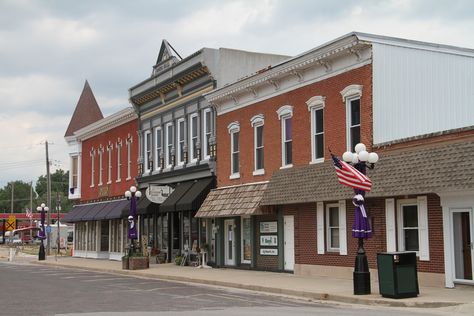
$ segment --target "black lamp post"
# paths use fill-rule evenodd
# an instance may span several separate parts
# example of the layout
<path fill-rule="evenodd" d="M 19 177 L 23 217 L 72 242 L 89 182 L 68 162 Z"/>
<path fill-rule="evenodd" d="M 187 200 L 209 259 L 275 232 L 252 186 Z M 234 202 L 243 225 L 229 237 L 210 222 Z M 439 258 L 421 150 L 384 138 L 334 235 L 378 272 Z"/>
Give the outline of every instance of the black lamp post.
<path fill-rule="evenodd" d="M 130 207 L 128 219 L 129 224 L 128 235 L 129 240 L 130 238 L 129 256 L 132 256 L 136 250 L 135 240 L 138 239 L 137 224 L 137 201 L 142 195 L 140 191 L 137 191 L 137 188 L 135 186 L 131 186 L 129 192 L 128 189 L 125 193 L 125 197 L 131 202 Z"/>
<path fill-rule="evenodd" d="M 355 195 L 352 200 L 353 204 L 356 206 L 355 213 L 355 219 L 352 228 L 352 236 L 358 239 L 358 247 L 353 275 L 354 294 L 356 295 L 371 294 L 370 276 L 370 272 L 364 246 L 364 239 L 371 238 L 372 232 L 367 212 L 365 206 L 365 201 L 364 199 L 366 191 L 360 188 L 354 188 Z M 362 174 L 366 175 L 367 168 L 372 169 L 379 158 L 375 152 L 370 153 L 366 151 L 366 146 L 360 143 L 355 146 L 355 153 L 350 152 L 348 151 L 344 153 L 342 158 L 345 162 L 350 164 Z"/>
<path fill-rule="evenodd" d="M 41 213 L 40 228 L 40 232 L 39 230 L 38 237 L 40 238 L 41 242 L 39 251 L 38 260 L 45 260 L 46 254 L 45 256 L 44 239 L 46 239 L 45 224 L 45 220 L 46 214 L 49 210 L 49 209 L 43 202 L 41 205 L 37 207 L 37 211 Z"/>

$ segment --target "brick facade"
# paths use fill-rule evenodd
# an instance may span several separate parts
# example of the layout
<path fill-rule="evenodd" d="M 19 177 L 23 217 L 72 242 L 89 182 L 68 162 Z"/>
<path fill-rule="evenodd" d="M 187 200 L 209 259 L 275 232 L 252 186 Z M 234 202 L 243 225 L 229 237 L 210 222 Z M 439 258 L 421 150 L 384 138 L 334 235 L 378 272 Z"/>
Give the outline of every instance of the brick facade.
<path fill-rule="evenodd" d="M 81 201 L 88 201 L 118 197 L 122 197 L 125 191 L 135 184 L 135 178 L 138 173 L 138 167 L 137 163 L 138 151 L 137 122 L 133 120 L 82 141 L 82 174 L 81 182 L 82 192 Z M 117 181 L 117 142 L 121 142 L 121 174 L 120 181 Z M 130 140 L 131 152 L 131 170 L 130 177 L 127 179 L 127 139 Z M 112 145 L 112 169 L 111 182 L 108 184 L 108 157 L 109 153 L 106 148 Z M 99 185 L 99 160 L 98 151 L 101 147 L 103 149 L 102 170 L 102 185 Z M 95 151 L 95 160 L 94 158 L 95 170 L 94 185 L 91 187 L 91 151 Z"/>

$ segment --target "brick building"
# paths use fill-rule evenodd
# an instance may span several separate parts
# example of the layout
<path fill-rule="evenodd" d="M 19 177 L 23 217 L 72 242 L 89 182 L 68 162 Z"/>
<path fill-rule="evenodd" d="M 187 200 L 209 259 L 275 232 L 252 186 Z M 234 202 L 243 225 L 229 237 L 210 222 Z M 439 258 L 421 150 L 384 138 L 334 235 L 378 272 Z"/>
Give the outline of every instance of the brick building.
<path fill-rule="evenodd" d="M 387 251 L 416 251 L 420 283 L 452 286 L 457 283 L 474 284 L 472 276 L 472 255 L 474 167 L 469 161 L 474 151 L 474 109 L 468 96 L 474 67 L 474 50 L 359 33 L 350 33 L 265 70 L 207 94 L 206 99 L 216 109 L 217 163 L 217 189 L 212 190 L 197 213 L 197 217 L 214 219 L 217 244 L 217 265 L 292 272 L 305 275 L 328 274 L 351 278 L 357 247 L 357 239 L 351 237 L 351 227 L 354 216 L 353 191 L 338 184 L 329 150 L 340 156 L 360 142 L 365 143 L 370 151 L 376 151 L 382 158 L 368 174 L 375 185 L 365 198 L 374 235 L 365 244 L 370 269 L 375 270 L 377 253 Z"/>
<path fill-rule="evenodd" d="M 65 221 L 74 223 L 74 256 L 93 258 L 102 258 L 120 260 L 124 253 L 127 246 L 127 218 L 130 202 L 124 198 L 124 192 L 134 185 L 137 172 L 138 143 L 137 136 L 137 117 L 132 108 L 126 108 L 107 117 L 99 117 L 94 121 L 73 130 L 66 138 L 70 144 L 75 143 L 71 148 L 70 198 L 74 198 L 77 202 L 73 208 L 65 217 Z M 82 95 L 70 122 L 82 119 L 76 115 L 87 117 L 94 109 L 100 111 L 87 81 L 85 91 L 92 102 L 82 102 Z"/>

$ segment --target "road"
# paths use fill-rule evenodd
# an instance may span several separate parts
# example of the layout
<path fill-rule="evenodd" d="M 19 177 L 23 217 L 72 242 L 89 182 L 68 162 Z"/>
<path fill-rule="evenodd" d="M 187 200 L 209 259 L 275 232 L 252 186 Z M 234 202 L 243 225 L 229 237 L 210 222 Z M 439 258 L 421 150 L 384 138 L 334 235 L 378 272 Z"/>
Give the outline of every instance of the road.
<path fill-rule="evenodd" d="M 228 316 L 241 315 L 249 316 L 266 315 L 278 316 L 297 315 L 329 315 L 374 316 L 382 313 L 386 316 L 395 316 L 413 315 L 413 309 L 395 309 L 380 307 L 371 307 L 343 305 L 333 305 L 326 303 L 305 301 L 279 296 L 261 294 L 249 291 L 230 289 L 151 279 L 147 279 L 67 268 L 40 266 L 33 264 L 0 262 L 0 283 L 2 287 L 0 298 L 0 315 L 85 315 L 112 315 L 116 316 L 141 315 L 171 315 L 175 316 L 188 315 L 224 315 Z M 434 315 L 416 309 L 417 315 Z"/>

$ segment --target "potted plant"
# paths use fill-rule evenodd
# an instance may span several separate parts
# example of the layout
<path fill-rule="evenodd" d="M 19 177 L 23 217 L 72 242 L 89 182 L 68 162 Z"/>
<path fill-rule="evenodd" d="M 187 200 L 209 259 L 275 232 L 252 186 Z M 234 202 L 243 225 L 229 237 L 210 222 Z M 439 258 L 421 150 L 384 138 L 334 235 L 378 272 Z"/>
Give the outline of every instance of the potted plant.
<path fill-rule="evenodd" d="M 179 255 L 175 257 L 175 261 L 174 259 L 176 265 L 181 265 L 182 261 L 182 256 L 179 256 Z"/>

